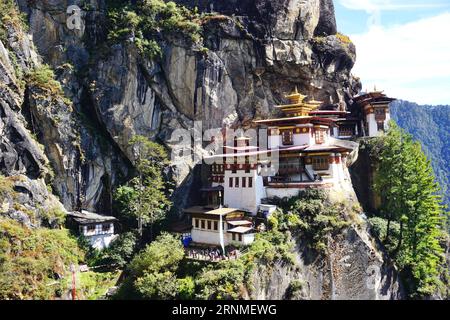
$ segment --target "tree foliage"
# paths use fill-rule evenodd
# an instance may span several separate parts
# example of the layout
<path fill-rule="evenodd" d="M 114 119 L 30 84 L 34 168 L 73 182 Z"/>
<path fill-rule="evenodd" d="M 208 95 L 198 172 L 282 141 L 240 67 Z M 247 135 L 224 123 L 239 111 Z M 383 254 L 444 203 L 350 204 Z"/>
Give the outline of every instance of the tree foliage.
<path fill-rule="evenodd" d="M 344 217 L 345 206 L 341 204 L 328 202 L 326 194 L 323 191 L 315 189 L 308 189 L 301 192 L 298 197 L 294 197 L 281 201 L 278 205 L 283 209 L 275 215 L 278 219 L 279 229 L 284 230 L 297 230 L 301 232 L 311 247 L 321 252 L 325 252 L 327 245 L 327 237 L 352 223 Z"/>
<path fill-rule="evenodd" d="M 139 293 L 141 297 L 149 299 L 168 299 L 175 298 L 178 294 L 179 285 L 183 284 L 183 293 L 185 293 L 185 288 L 184 283 L 178 282 L 175 272 L 176 272 L 180 263 L 184 257 L 184 250 L 180 240 L 167 233 L 162 233 L 155 241 L 150 244 L 131 261 L 129 268 L 134 289 Z"/>
<path fill-rule="evenodd" d="M 0 218 L 0 299 L 52 299 L 62 294 L 67 287 L 67 282 L 61 280 L 68 275 L 68 269 L 71 263 L 77 263 L 83 259 L 83 252 L 78 248 L 76 239 L 72 238 L 66 230 L 53 230 L 44 228 L 30 229 L 11 219 Z"/>
<path fill-rule="evenodd" d="M 164 218 L 165 215 L 170 206 L 166 193 L 166 187 L 162 172 L 168 161 L 166 152 L 162 146 L 142 136 L 135 136 L 130 141 L 129 145 L 135 155 L 135 166 L 139 176 L 132 179 L 125 185 L 118 188 L 115 194 L 115 199 L 118 203 L 120 212 L 125 216 L 132 217 L 137 219 L 139 233 L 142 234 L 142 227 L 149 224 L 151 225 Z"/>
<path fill-rule="evenodd" d="M 421 142 L 425 152 L 431 161 L 437 179 L 442 189 L 441 193 L 445 204 L 450 207 L 450 193 L 448 192 L 450 185 L 450 106 L 437 106 L 419 105 L 405 101 L 397 101 L 391 104 L 392 117 L 398 124 L 401 127 L 409 133 L 416 139 Z"/>
<path fill-rule="evenodd" d="M 137 235 L 133 232 L 127 232 L 119 235 L 119 237 L 107 248 L 102 251 L 100 255 L 98 264 L 103 265 L 108 265 L 113 266 L 116 268 L 124 268 L 131 260 L 136 250 L 137 246 Z"/>
<path fill-rule="evenodd" d="M 174 272 L 184 256 L 184 250 L 181 242 L 173 236 L 167 233 L 162 233 L 155 241 L 150 244 L 131 261 L 129 268 L 131 274 L 136 277 L 140 277 L 146 272 L 152 272 L 157 273 L 163 271 L 169 271 Z"/>
<path fill-rule="evenodd" d="M 439 193 L 439 186 L 435 181 L 435 177 L 430 162 L 422 150 L 420 143 L 413 141 L 412 137 L 399 128 L 395 123 L 391 121 L 389 130 L 386 136 L 379 139 L 378 143 L 382 145 L 375 181 L 375 189 L 380 194 L 383 204 L 381 213 L 387 220 L 386 232 L 384 240 L 401 269 L 411 277 L 412 283 L 410 290 L 414 294 L 424 296 L 434 294 L 441 284 L 440 277 L 444 271 L 444 250 L 440 243 L 445 236 L 445 220 L 446 216 Z M 391 221 L 399 224 L 398 234 L 395 234 L 395 248 L 391 244 Z"/>
<path fill-rule="evenodd" d="M 0 3 L 0 39 L 6 46 L 7 40 L 7 26 L 11 26 L 18 30 L 20 28 L 25 31 L 27 30 L 26 15 L 20 12 L 17 7 L 15 1 L 11 0 L 2 0 Z"/>
<path fill-rule="evenodd" d="M 161 49 L 158 43 L 164 36 L 171 35 L 184 35 L 192 41 L 197 43 L 201 38 L 200 34 L 201 28 L 197 13 L 190 10 L 171 1 L 167 2 L 160 0 L 140 0 L 132 2 L 116 0 L 110 3 L 108 9 L 108 23 L 109 29 L 108 40 L 112 42 L 118 42 L 126 40 L 130 40 L 134 42 L 141 53 L 151 59 L 161 56 Z"/>

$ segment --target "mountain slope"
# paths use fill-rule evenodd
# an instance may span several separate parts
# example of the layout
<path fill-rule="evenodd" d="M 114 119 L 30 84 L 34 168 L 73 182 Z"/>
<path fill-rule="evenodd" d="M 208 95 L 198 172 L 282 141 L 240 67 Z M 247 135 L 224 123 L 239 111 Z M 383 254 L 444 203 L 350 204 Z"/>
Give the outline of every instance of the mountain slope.
<path fill-rule="evenodd" d="M 434 170 L 443 192 L 445 204 L 450 205 L 450 196 L 448 192 L 450 185 L 450 106 L 436 106 L 420 105 L 406 101 L 399 101 L 392 103 L 391 108 L 392 117 L 399 125 L 421 142 L 424 149 L 431 160 Z"/>

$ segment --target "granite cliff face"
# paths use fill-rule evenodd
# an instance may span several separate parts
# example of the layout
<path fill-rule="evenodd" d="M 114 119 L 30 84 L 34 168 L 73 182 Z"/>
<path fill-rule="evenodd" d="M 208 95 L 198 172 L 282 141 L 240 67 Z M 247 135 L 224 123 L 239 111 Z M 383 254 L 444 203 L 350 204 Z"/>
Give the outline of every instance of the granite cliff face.
<path fill-rule="evenodd" d="M 5 22 L 6 36 L 0 43 L 0 174 L 21 178 L 14 181 L 15 190 L 25 195 L 20 201 L 30 210 L 58 206 L 69 211 L 83 209 L 109 213 L 112 206 L 112 190 L 133 174 L 133 154 L 128 145 L 130 138 L 137 134 L 148 136 L 162 143 L 170 150 L 173 145 L 171 135 L 176 128 L 192 129 L 195 121 L 202 121 L 203 129 L 230 126 L 251 126 L 251 120 L 268 116 L 274 112 L 272 106 L 282 102 L 284 94 L 296 86 L 303 92 L 327 103 L 345 105 L 352 95 L 360 91 L 360 82 L 350 74 L 356 58 L 354 45 L 337 32 L 332 0 L 263 0 L 249 1 L 179 0 L 175 2 L 207 12 L 213 12 L 202 23 L 203 44 L 199 46 L 181 37 L 167 37 L 160 43 L 163 53 L 160 59 L 150 60 L 141 56 L 132 40 L 111 46 L 107 46 L 105 25 L 107 1 L 18 0 L 20 10 L 26 14 L 29 28 L 26 32 L 16 24 Z M 300 277 L 310 285 L 299 298 L 398 298 L 398 283 L 391 279 L 394 270 L 385 266 L 383 259 L 371 244 L 366 231 L 358 232 L 352 229 L 333 241 L 333 254 L 323 267 L 306 261 L 301 243 L 298 249 L 299 261 L 306 265 L 299 271 L 278 269 L 269 284 L 258 283 L 257 295 L 250 297 L 282 299 L 290 280 Z M 182 165 L 173 168 L 171 175 L 178 186 L 173 198 L 177 207 L 188 205 L 191 186 L 196 183 L 193 159 L 185 159 Z M 50 95 L 23 76 L 46 63 L 51 66 L 62 85 L 66 97 Z M 352 289 L 354 278 L 362 287 L 371 276 L 366 271 L 370 261 L 374 261 L 384 275 L 376 290 Z M 81 8 L 81 30 L 67 28 L 67 7 L 73 3 Z M 27 219 L 20 208 L 14 208 L 12 199 L 6 199 L 0 206 L 0 212 L 21 220 Z M 351 251 L 348 270 L 336 270 L 342 258 L 337 252 Z M 49 192 L 49 185 L 58 199 Z"/>
<path fill-rule="evenodd" d="M 335 238 L 329 240 L 329 247 L 326 256 L 318 255 L 307 248 L 305 243 L 298 238 L 296 252 L 297 268 L 280 262 L 276 267 L 271 268 L 261 263 L 250 281 L 253 287 L 248 298 L 260 300 L 281 300 L 285 299 L 316 300 L 395 300 L 404 298 L 405 294 L 399 282 L 396 269 L 387 263 L 377 245 L 368 235 L 369 229 L 352 227 L 345 230 Z M 297 284 L 296 291 L 292 292 L 293 283 Z"/>
<path fill-rule="evenodd" d="M 31 95 L 27 107 L 41 133 L 38 137 L 54 167 L 56 175 L 54 186 L 67 209 L 110 209 L 110 190 L 127 175 L 134 158 L 127 146 L 132 135 L 140 134 L 152 137 L 171 147 L 170 136 L 176 128 L 193 129 L 193 121 L 202 121 L 203 129 L 250 124 L 252 119 L 270 115 L 273 105 L 282 102 L 283 93 L 291 90 L 296 85 L 304 92 L 330 103 L 345 102 L 349 95 L 358 92 L 360 85 L 350 74 L 355 58 L 355 47 L 337 37 L 332 0 L 301 1 L 297 0 L 263 1 L 176 1 L 207 12 L 213 10 L 214 14 L 203 23 L 203 46 L 207 48 L 206 52 L 182 38 L 169 38 L 162 42 L 163 55 L 161 59 L 150 61 L 140 56 L 132 42 L 112 46 L 105 49 L 104 44 L 107 31 L 104 27 L 107 4 L 103 1 L 90 1 L 88 6 L 82 1 L 18 1 L 23 12 L 28 14 L 29 32 L 37 51 L 44 61 L 55 69 L 68 97 L 73 101 L 73 112 L 56 106 L 50 114 L 44 114 L 34 107 L 41 104 Z M 185 195 L 192 179 L 189 175 L 194 164 L 188 158 L 185 165 L 174 170 L 174 178 Z M 83 9 L 81 30 L 69 30 L 66 24 L 67 6 L 77 4 Z M 69 142 L 70 136 L 82 137 L 77 149 Z M 51 122 L 57 116 L 65 125 L 52 126 Z M 175 193 L 175 197 L 182 205 L 186 200 Z"/>

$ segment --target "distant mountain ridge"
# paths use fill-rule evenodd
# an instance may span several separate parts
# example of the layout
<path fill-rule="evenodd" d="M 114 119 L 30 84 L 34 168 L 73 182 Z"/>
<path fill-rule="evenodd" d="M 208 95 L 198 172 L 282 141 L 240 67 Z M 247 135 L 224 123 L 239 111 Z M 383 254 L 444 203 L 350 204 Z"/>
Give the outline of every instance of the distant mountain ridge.
<path fill-rule="evenodd" d="M 450 187 L 450 105 L 433 106 L 427 105 L 420 105 L 406 101 L 399 100 L 391 103 L 391 109 L 392 117 L 396 122 L 416 139 L 420 141 L 425 151 L 431 160 L 437 178 L 441 186 L 445 204 L 450 207 L 450 197 L 449 193 Z"/>

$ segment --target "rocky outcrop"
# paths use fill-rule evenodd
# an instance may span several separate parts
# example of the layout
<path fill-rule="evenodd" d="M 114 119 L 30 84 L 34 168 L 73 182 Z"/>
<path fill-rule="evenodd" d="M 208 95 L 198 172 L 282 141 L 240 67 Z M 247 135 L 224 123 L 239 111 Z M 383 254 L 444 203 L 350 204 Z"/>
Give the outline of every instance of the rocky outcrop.
<path fill-rule="evenodd" d="M 329 239 L 327 253 L 319 255 L 315 252 L 307 248 L 307 244 L 299 236 L 296 240 L 297 244 L 295 252 L 297 263 L 296 267 L 282 262 L 270 267 L 261 263 L 250 280 L 252 287 L 249 299 L 267 299 L 280 300 L 284 299 L 323 300 L 391 300 L 405 299 L 406 295 L 399 280 L 396 268 L 388 264 L 380 252 L 382 252 L 368 235 L 369 230 L 350 227 L 335 237 Z M 292 292 L 294 285 L 296 290 Z"/>
<path fill-rule="evenodd" d="M 75 1 L 81 8 L 82 26 L 80 30 L 69 30 L 66 25 L 68 1 L 38 1 L 30 3 L 20 0 L 21 9 L 27 13 L 30 24 L 29 31 L 40 54 L 56 69 L 68 63 L 74 67 L 74 72 L 59 72 L 58 77 L 65 86 L 66 94 L 72 99 L 74 111 L 94 120 L 106 145 L 118 152 L 103 153 L 94 135 L 90 142 L 86 123 L 81 119 L 77 133 L 71 132 L 68 137 L 78 134 L 82 137 L 81 150 L 69 146 L 69 140 L 54 142 L 54 134 L 40 137 L 44 146 L 53 145 L 48 155 L 56 165 L 57 182 L 54 187 L 62 194 L 69 192 L 73 195 L 64 199 L 64 204 L 70 208 L 82 207 L 94 209 L 107 200 L 102 198 L 119 182 L 117 176 L 126 176 L 133 157 L 127 144 L 131 136 L 139 134 L 151 137 L 172 147 L 170 138 L 174 129 L 193 129 L 193 121 L 202 121 L 203 129 L 227 126 L 250 125 L 252 119 L 267 116 L 273 112 L 272 106 L 281 102 L 284 93 L 290 91 L 296 85 L 304 92 L 330 103 L 344 101 L 348 93 L 356 93 L 360 84 L 349 75 L 355 59 L 354 47 L 350 44 L 343 44 L 337 37 L 332 1 L 325 0 L 305 1 L 300 0 L 214 1 L 179 0 L 178 3 L 191 7 L 196 6 L 203 12 L 215 12 L 205 18 L 203 26 L 204 50 L 181 38 L 168 38 L 162 43 L 163 55 L 161 60 L 150 61 L 140 56 L 133 43 L 119 44 L 105 49 L 104 41 L 107 30 L 103 29 L 106 11 L 105 2 L 91 1 L 89 7 Z M 174 178 L 179 186 L 189 181 L 188 177 L 194 165 L 192 159 L 186 159 L 183 166 L 174 170 Z M 88 154 L 92 156 L 83 163 L 77 159 L 79 154 Z M 103 169 L 103 165 L 112 156 L 111 171 Z M 188 200 L 174 194 L 181 207 Z M 95 144 L 98 154 L 83 148 Z M 69 160 L 65 165 L 61 165 L 61 159 Z M 66 134 L 60 130 L 59 134 L 62 138 Z"/>
<path fill-rule="evenodd" d="M 356 57 L 353 44 L 337 34 L 332 0 L 229 0 L 178 0 L 174 1 L 210 14 L 202 18 L 203 43 L 196 45 L 180 36 L 164 37 L 160 44 L 163 52 L 161 59 L 150 60 L 140 55 L 132 40 L 113 45 L 105 41 L 107 32 L 105 28 L 106 10 L 105 1 L 91 0 L 87 6 L 85 1 L 32 1 L 18 0 L 21 10 L 27 14 L 29 25 L 28 34 L 13 25 L 7 25 L 7 40 L 0 44 L 0 173 L 11 181 L 12 194 L 0 200 L 0 213 L 32 226 L 39 224 L 39 214 L 57 209 L 62 211 L 84 209 L 105 213 L 112 212 L 112 190 L 133 175 L 134 155 L 129 145 L 130 138 L 137 134 L 147 136 L 164 144 L 170 152 L 177 145 L 171 134 L 178 129 L 192 130 L 195 122 L 202 121 L 202 129 L 245 126 L 252 127 L 252 120 L 268 116 L 275 112 L 272 106 L 282 102 L 284 94 L 297 86 L 303 92 L 328 104 L 344 104 L 362 86 L 350 74 Z M 301 239 L 297 239 L 296 255 L 298 267 L 281 264 L 272 269 L 261 264 L 255 272 L 249 299 L 393 299 L 403 297 L 393 267 L 386 265 L 375 244 L 371 242 L 366 230 L 352 227 L 329 241 L 329 251 L 325 258 L 312 255 Z M 199 184 L 201 169 L 190 156 L 173 165 L 171 175 L 178 186 L 172 197 L 177 207 L 185 206 L 196 198 L 191 194 Z M 43 62 L 50 64 L 63 86 L 65 96 L 50 96 L 38 86 L 25 82 L 27 74 Z M 71 30 L 66 26 L 68 4 L 78 4 L 82 9 L 81 30 Z M 37 222 L 29 217 L 31 212 L 38 216 Z"/>

